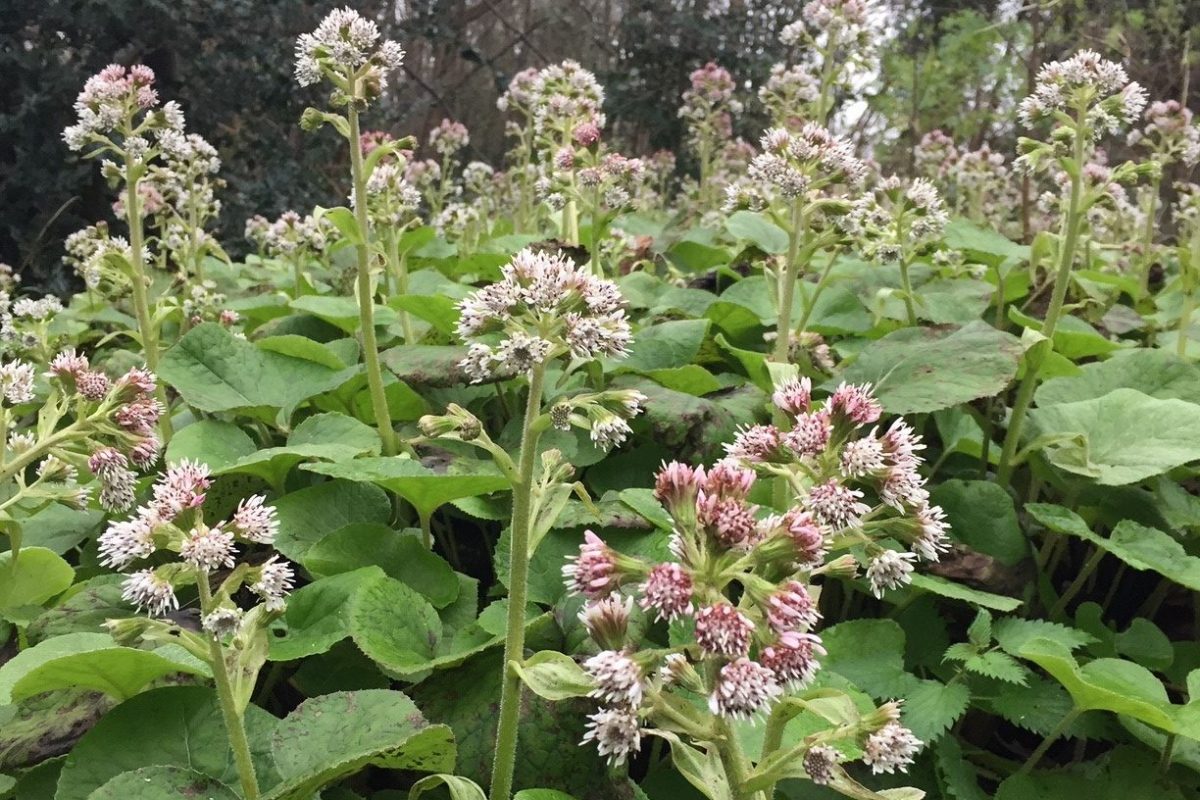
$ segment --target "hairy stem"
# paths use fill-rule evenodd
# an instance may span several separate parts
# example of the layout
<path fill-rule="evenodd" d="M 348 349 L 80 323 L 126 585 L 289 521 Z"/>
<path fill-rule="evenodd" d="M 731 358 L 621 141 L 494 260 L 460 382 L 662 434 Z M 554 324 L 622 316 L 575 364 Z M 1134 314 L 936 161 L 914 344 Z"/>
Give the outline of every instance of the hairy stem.
<path fill-rule="evenodd" d="M 1082 170 L 1085 144 L 1084 111 L 1078 114 L 1073 150 L 1075 168 L 1072 175 L 1068 213 L 1064 221 L 1064 230 L 1058 267 L 1055 275 L 1050 303 L 1041 332 L 1052 348 L 1054 335 L 1066 296 L 1083 217 L 1082 206 Z M 1006 487 L 1010 484 L 1013 469 L 1012 460 L 1020 440 L 1024 418 L 1030 406 L 1045 356 L 1038 356 L 1028 360 L 1024 377 L 1020 385 L 1001 452 L 997 478 L 1001 486 Z"/>
<path fill-rule="evenodd" d="M 534 473 L 537 455 L 536 448 L 540 433 L 535 424 L 541 412 L 545 367 L 538 363 L 530 373 L 529 391 L 523 423 L 517 478 L 513 486 L 510 561 L 508 581 L 509 600 L 503 662 L 502 690 L 494 760 L 489 795 L 490 800 L 508 800 L 511 795 L 517 748 L 522 684 L 518 675 L 510 667 L 523 659 L 528 572 Z"/>
<path fill-rule="evenodd" d="M 244 800 L 259 800 L 260 791 L 241 712 L 237 707 L 222 646 L 214 636 L 206 634 L 210 650 L 210 664 L 213 674 L 224 724 L 235 761 Z M 206 614 L 212 610 L 212 597 L 206 572 L 198 570 L 196 574 L 202 612 Z"/>
<path fill-rule="evenodd" d="M 397 451 L 397 441 L 387 404 L 378 352 L 374 319 L 374 300 L 371 284 L 369 246 L 369 224 L 366 208 L 367 191 L 361 150 L 358 112 L 352 104 L 347 109 L 352 176 L 355 196 L 354 210 L 360 241 L 356 246 L 357 260 L 357 292 L 364 361 L 376 424 L 383 444 L 383 455 L 392 457 Z"/>
<path fill-rule="evenodd" d="M 790 349 L 790 342 L 792 327 L 792 309 L 796 283 L 799 278 L 801 266 L 799 256 L 801 243 L 806 234 L 801 199 L 797 198 L 793 202 L 789 235 L 789 243 L 786 260 L 778 289 L 778 319 L 776 329 L 776 339 L 771 359 L 777 363 L 787 363 Z"/>

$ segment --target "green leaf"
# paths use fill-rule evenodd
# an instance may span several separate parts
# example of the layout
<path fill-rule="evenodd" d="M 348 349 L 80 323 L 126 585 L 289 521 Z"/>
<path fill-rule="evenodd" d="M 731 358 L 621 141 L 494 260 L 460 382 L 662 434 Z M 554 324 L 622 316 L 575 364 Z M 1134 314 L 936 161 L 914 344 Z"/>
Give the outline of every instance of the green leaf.
<path fill-rule="evenodd" d="M 613 366 L 619 369 L 637 371 L 658 370 L 686 366 L 694 362 L 707 333 L 710 323 L 707 319 L 664 322 L 638 331 L 630 348 L 628 357 L 618 362 L 613 362 Z"/>
<path fill-rule="evenodd" d="M 301 562 L 308 548 L 328 534 L 354 523 L 385 523 L 390 518 L 392 507 L 387 495 L 376 486 L 348 481 L 335 480 L 287 494 L 273 503 L 279 517 L 280 529 L 274 547 L 289 560 Z"/>
<path fill-rule="evenodd" d="M 345 358 L 329 344 L 319 342 L 307 336 L 296 334 L 285 334 L 258 339 L 255 343 L 259 349 L 309 361 L 339 370 L 344 369 L 357 357 L 357 344 L 352 341 L 349 350 L 350 355 Z M 348 348 L 340 348 L 344 353 Z"/>
<path fill-rule="evenodd" d="M 207 666 L 176 645 L 167 645 L 152 651 L 118 646 L 108 634 L 77 632 L 49 639 L 19 653 L 0 667 L 0 706 L 46 691 L 65 688 L 90 688 L 121 700 L 131 697 L 152 681 L 170 674 L 183 673 L 204 676 L 210 675 Z"/>
<path fill-rule="evenodd" d="M 9 572 L 12 567 L 13 554 L 11 550 L 0 553 L 0 575 L 6 576 L 0 588 L 0 610 L 25 606 L 38 606 L 69 588 L 73 582 L 75 573 L 70 564 L 51 550 L 43 547 L 25 547 L 20 550 L 17 558 L 15 575 Z"/>
<path fill-rule="evenodd" d="M 215 472 L 256 451 L 256 445 L 249 435 L 233 423 L 216 420 L 200 420 L 175 432 L 166 449 L 164 460 L 169 463 L 189 459 L 206 464 Z"/>
<path fill-rule="evenodd" d="M 239 800 L 240 795 L 221 782 L 193 770 L 178 766 L 157 765 L 126 772 L 114 777 L 88 796 L 88 800 L 161 800 L 168 797 L 199 798 L 206 800 Z"/>
<path fill-rule="evenodd" d="M 687 780 L 695 788 L 710 800 L 733 800 L 734 796 L 729 784 L 729 780 L 715 747 L 702 751 L 688 744 L 675 734 L 665 730 L 652 729 L 647 732 L 667 740 L 670 746 L 672 762 L 675 767 Z"/>
<path fill-rule="evenodd" d="M 1009 683 L 1022 684 L 1028 683 L 1028 672 L 1012 656 L 1005 652 L 998 650 L 992 650 L 967 659 L 964 663 L 964 668 L 973 673 Z"/>
<path fill-rule="evenodd" d="M 971 588 L 936 575 L 917 573 L 912 576 L 911 583 L 912 587 L 944 597 L 963 601 L 997 611 L 1010 612 L 1021 606 L 1021 601 L 1018 599 Z"/>
<path fill-rule="evenodd" d="M 1087 322 L 1079 317 L 1064 314 L 1059 320 L 1053 336 L 1054 352 L 1073 361 L 1089 357 L 1107 355 L 1119 349 L 1120 345 L 1108 339 Z M 1040 332 L 1042 328 L 1042 322 L 1021 312 L 1014 306 L 1008 306 L 1008 315 L 1011 320 L 1030 330 Z"/>
<path fill-rule="evenodd" d="M 87 539 L 97 534 L 105 519 L 105 514 L 100 510 L 79 510 L 60 503 L 52 503 L 21 521 L 25 547 L 43 547 L 61 555 L 71 550 Z"/>
<path fill-rule="evenodd" d="M 349 610 L 351 634 L 355 642 L 363 652 L 386 669 L 400 675 L 412 675 L 427 669 L 437 654 L 437 647 L 442 635 L 442 623 L 435 610 L 420 594 L 404 584 L 391 578 L 384 578 L 363 586 L 354 596 Z"/>
<path fill-rule="evenodd" d="M 79 631 L 94 632 L 100 631 L 107 620 L 131 616 L 134 612 L 131 604 L 124 600 L 121 595 L 123 581 L 126 576 L 110 573 L 97 576 L 75 586 L 69 595 L 38 615 L 26 629 L 27 641 L 33 645 L 50 638 Z"/>
<path fill-rule="evenodd" d="M 1077 440 L 1059 441 L 1047 447 L 1046 454 L 1051 463 L 1066 471 L 1090 477 L 1105 485 L 1122 485 L 1137 482 L 1200 458 L 1200 405 L 1174 399 L 1156 399 L 1133 389 L 1121 388 L 1098 398 L 1035 408 L 1029 417 L 1039 432 L 1058 436 L 1076 434 Z"/>
<path fill-rule="evenodd" d="M 911 676 L 905 672 L 902 659 L 905 645 L 904 631 L 896 622 L 889 620 L 869 620 L 863 619 L 839 623 L 822 631 L 821 637 L 828 654 L 823 661 L 823 671 L 833 672 L 847 679 L 856 687 L 877 698 L 899 696 L 910 684 Z"/>
<path fill-rule="evenodd" d="M 390 307 L 407 312 L 418 318 L 427 322 L 438 332 L 448 337 L 455 335 L 459 312 L 456 299 L 443 295 L 406 294 L 391 298 L 388 303 Z"/>
<path fill-rule="evenodd" d="M 964 682 L 944 684 L 934 680 L 918 680 L 905 692 L 904 719 L 905 723 L 919 739 L 927 743 L 935 741 L 965 713 L 970 699 L 970 690 Z"/>
<path fill-rule="evenodd" d="M 1078 649 L 1096 641 L 1091 635 L 1081 630 L 1045 620 L 1014 617 L 1006 617 L 994 622 L 993 633 L 996 641 L 1000 648 L 1011 655 L 1018 655 L 1021 649 L 1026 643 L 1039 638 L 1053 640 L 1069 650 Z"/>
<path fill-rule="evenodd" d="M 324 295 L 306 295 L 290 301 L 289 305 L 293 308 L 316 317 L 351 334 L 360 328 L 360 315 L 358 303 L 355 298 Z M 387 326 L 398 319 L 395 311 L 388 307 L 374 305 L 374 322 L 376 327 Z"/>
<path fill-rule="evenodd" d="M 950 525 L 950 533 L 953 538 L 963 542 L 974 550 L 994 557 L 1002 563 L 1012 566 L 1029 556 L 1029 544 L 1021 530 L 1012 498 L 1005 489 L 994 482 L 952 479 L 937 486 L 931 493 L 931 502 L 943 507 Z"/>
<path fill-rule="evenodd" d="M 552 701 L 559 701 L 577 697 L 584 697 L 595 688 L 595 684 L 571 656 L 555 651 L 542 651 L 535 654 L 520 664 L 513 664 L 510 668 L 515 670 L 529 689 L 539 696 Z"/>
<path fill-rule="evenodd" d="M 314 212 L 314 217 L 327 220 L 334 225 L 342 236 L 352 244 L 361 246 L 364 242 L 364 237 L 358 226 L 357 220 L 352 210 L 346 207 L 339 207 L 327 208 L 317 207 Z"/>
<path fill-rule="evenodd" d="M 771 221 L 763 213 L 742 210 L 737 211 L 725 218 L 724 223 L 725 229 L 735 238 L 750 242 L 766 253 L 774 255 L 786 252 L 788 245 L 788 233 Z"/>
<path fill-rule="evenodd" d="M 486 800 L 486 796 L 481 788 L 471 780 L 458 776 L 443 774 L 436 774 L 424 778 L 414 783 L 410 790 L 409 800 L 416 800 L 426 791 L 437 786 L 445 786 L 449 793 L 451 800 Z"/>
<path fill-rule="evenodd" d="M 1076 708 L 1080 710 L 1100 710 L 1129 715 L 1149 724 L 1173 732 L 1178 730 L 1166 690 L 1155 676 L 1143 667 L 1128 661 L 1104 658 L 1094 660 L 1080 667 L 1066 647 L 1047 639 L 1034 639 L 1023 646 L 1019 655 L 1039 665 L 1055 678 L 1070 694 Z"/>
<path fill-rule="evenodd" d="M 350 378 L 357 368 L 338 370 L 313 361 L 263 350 L 214 323 L 205 323 L 192 329 L 164 354 L 159 370 L 159 378 L 178 391 L 186 403 L 202 411 L 213 412 L 262 407 L 281 409 L 285 417 L 307 398 L 334 389 Z"/>
<path fill-rule="evenodd" d="M 934 749 L 935 766 L 942 784 L 949 798 L 956 800 L 989 800 L 979 785 L 978 774 L 973 764 L 964 757 L 961 746 L 955 737 L 943 737 Z"/>
<path fill-rule="evenodd" d="M 516 793 L 513 800 L 575 800 L 574 797 L 563 792 L 551 789 L 525 789 Z"/>
<path fill-rule="evenodd" d="M 315 460 L 347 461 L 364 454 L 378 454 L 382 444 L 376 431 L 353 417 L 335 413 L 323 413 L 306 418 L 291 433 L 286 446 L 254 450 L 216 470 L 216 474 L 244 473 L 258 476 L 273 486 L 281 486 L 288 473 L 301 462 Z"/>
<path fill-rule="evenodd" d="M 237 785 L 237 772 L 215 693 L 206 686 L 173 686 L 151 690 L 130 699 L 108 713 L 78 741 L 65 759 L 55 800 L 84 800 L 113 779 L 134 770 L 159 766 L 191 770 L 228 786 Z M 267 786 L 277 779 L 267 747 L 271 733 L 278 721 L 265 711 L 252 705 L 247 708 L 245 720 L 254 763 L 262 785 Z M 177 796 L 167 793 L 147 796 L 147 800 Z"/>
<path fill-rule="evenodd" d="M 972 645 L 980 649 L 988 647 L 992 640 L 992 618 L 990 613 L 985 609 L 980 609 L 977 614 L 975 619 L 968 628 L 968 637 Z"/>
<path fill-rule="evenodd" d="M 1020 340 L 981 322 L 975 322 L 948 334 L 934 329 L 904 328 L 868 345 L 837 380 L 855 383 L 874 383 L 876 395 L 888 412 L 900 415 L 935 411 L 999 393 L 1015 378 L 1022 351 Z"/>
<path fill-rule="evenodd" d="M 991 228 L 982 227 L 964 218 L 955 218 L 948 223 L 945 230 L 944 241 L 947 247 L 953 250 L 963 251 L 976 260 L 996 267 L 1005 262 L 1020 262 L 1028 259 L 1030 255 L 1029 245 L 1021 245 L 1013 242 Z"/>
<path fill-rule="evenodd" d="M 353 599 L 361 588 L 384 578 L 386 574 L 377 566 L 369 566 L 353 571 L 318 579 L 294 591 L 289 597 L 283 617 L 273 625 L 269 658 L 275 661 L 291 661 L 328 651 L 332 646 L 350 635 L 350 610 Z"/>
<path fill-rule="evenodd" d="M 1025 509 L 1041 523 L 1055 532 L 1071 535 L 1088 541 L 1123 561 L 1135 569 L 1155 571 L 1175 582 L 1195 591 L 1200 591 L 1200 559 L 1187 553 L 1181 544 L 1164 532 L 1123 519 L 1108 538 L 1095 534 L 1079 516 L 1064 507 L 1048 504 L 1028 504 Z"/>
<path fill-rule="evenodd" d="M 429 724 L 409 698 L 401 692 L 385 690 L 366 690 L 331 694 L 307 700 L 279 723 L 272 739 L 272 750 L 282 782 L 266 794 L 263 800 L 307 800 L 323 788 L 368 766 L 425 772 L 448 772 L 454 768 L 455 748 L 453 735 L 447 726 Z"/>
<path fill-rule="evenodd" d="M 1165 350 L 1139 348 L 1115 354 L 1107 360 L 1084 365 L 1079 373 L 1073 376 L 1052 378 L 1041 385 L 1034 396 L 1038 407 L 1056 404 L 1098 399 L 1120 388 L 1135 389 L 1148 396 L 1160 399 L 1175 399 L 1200 404 L 1200 367 Z"/>
<path fill-rule="evenodd" d="M 378 523 L 360 523 L 348 526 L 332 533 L 315 543 L 306 553 L 303 562 L 306 569 L 315 576 L 330 575 L 373 565 L 379 566 L 387 575 L 400 581 L 424 595 L 435 608 L 445 608 L 458 597 L 459 583 L 454 571 L 446 561 L 426 548 L 418 534 L 400 532 Z"/>
<path fill-rule="evenodd" d="M 502 475 L 483 471 L 486 467 L 481 461 L 476 468 L 481 471 L 474 474 L 461 474 L 437 473 L 410 458 L 362 458 L 342 463 L 328 464 L 310 464 L 303 467 L 310 471 L 349 481 L 373 483 L 401 496 L 415 507 L 421 516 L 428 517 L 441 506 L 456 499 L 494 492 L 510 488 L 508 480 Z"/>

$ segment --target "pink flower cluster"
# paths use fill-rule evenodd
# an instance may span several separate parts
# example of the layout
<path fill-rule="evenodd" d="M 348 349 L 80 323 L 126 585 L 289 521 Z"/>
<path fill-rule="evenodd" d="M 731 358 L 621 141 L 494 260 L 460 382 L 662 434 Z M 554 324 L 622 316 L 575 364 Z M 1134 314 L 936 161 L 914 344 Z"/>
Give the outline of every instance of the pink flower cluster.
<path fill-rule="evenodd" d="M 900 419 L 880 432 L 883 408 L 867 386 L 842 384 L 824 402 L 816 401 L 808 379 L 793 379 L 778 386 L 772 400 L 786 423 L 745 428 L 727 448 L 728 456 L 710 468 L 675 462 L 664 464 L 656 477 L 654 493 L 674 522 L 669 548 L 675 560 L 652 564 L 614 550 L 597 534 L 588 530 L 579 552 L 562 568 L 567 589 L 588 600 L 580 618 L 603 650 L 584 664 L 603 708 L 590 718 L 588 740 L 595 740 L 603 753 L 618 761 L 637 749 L 644 727 L 655 719 L 654 696 L 677 685 L 708 696 L 710 713 L 727 718 L 755 719 L 787 691 L 812 683 L 825 651 L 816 629 L 821 620 L 816 579 L 856 573 L 852 555 L 827 561 L 831 549 L 851 548 L 865 555 L 867 578 L 876 596 L 907 581 L 918 558 L 935 560 L 946 547 L 946 525 L 940 508 L 930 505 L 919 470 L 921 439 Z M 868 764 L 880 771 L 907 766 L 920 744 L 893 717 L 868 727 Z M 628 619 L 635 602 L 651 620 L 670 623 L 674 631 L 690 631 L 690 643 L 665 649 L 641 649 L 628 636 Z M 779 513 L 758 506 L 749 499 L 759 476 L 785 481 L 792 489 L 793 505 Z M 895 550 L 883 542 L 906 544 L 911 551 Z"/>
<path fill-rule="evenodd" d="M 183 576 L 180 571 L 197 574 L 196 580 L 208 580 L 208 572 L 235 567 L 238 544 L 273 544 L 280 525 L 275 509 L 267 505 L 263 496 L 253 496 L 240 502 L 230 519 L 210 526 L 205 523 L 202 509 L 212 481 L 209 468 L 204 464 L 183 460 L 170 466 L 153 486 L 150 500 L 127 520 L 112 522 L 99 539 L 100 563 L 121 570 L 160 551 L 177 553 L 182 562 L 134 571 L 125 581 L 122 597 L 153 615 L 161 615 L 179 606 L 174 586 Z M 248 568 L 246 582 L 249 589 L 260 597 L 269 611 L 280 611 L 293 582 L 293 573 L 288 565 L 273 555 L 265 562 Z"/>

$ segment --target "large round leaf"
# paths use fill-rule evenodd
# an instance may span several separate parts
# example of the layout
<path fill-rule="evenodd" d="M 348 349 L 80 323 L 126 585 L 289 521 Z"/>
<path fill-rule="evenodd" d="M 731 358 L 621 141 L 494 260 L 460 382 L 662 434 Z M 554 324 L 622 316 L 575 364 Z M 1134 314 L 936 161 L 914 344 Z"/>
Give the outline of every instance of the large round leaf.
<path fill-rule="evenodd" d="M 193 798 L 208 800 L 239 800 L 239 795 L 228 786 L 210 777 L 183 767 L 160 765 L 138 769 L 118 775 L 90 794 L 87 800 L 163 800 L 170 797 Z"/>

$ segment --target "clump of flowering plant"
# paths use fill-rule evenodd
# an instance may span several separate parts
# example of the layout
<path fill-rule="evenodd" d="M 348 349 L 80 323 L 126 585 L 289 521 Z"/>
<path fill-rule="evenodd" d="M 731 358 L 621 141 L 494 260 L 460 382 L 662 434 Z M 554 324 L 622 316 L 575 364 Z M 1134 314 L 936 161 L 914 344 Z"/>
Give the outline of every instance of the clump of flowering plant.
<path fill-rule="evenodd" d="M 244 797 L 259 797 L 259 786 L 245 731 L 244 715 L 269 646 L 267 626 L 283 613 L 294 578 L 292 568 L 274 553 L 263 559 L 239 558 L 238 547 L 271 546 L 280 527 L 275 510 L 258 494 L 242 501 L 227 521 L 205 520 L 204 503 L 212 481 L 207 465 L 186 460 L 170 465 L 152 488 L 152 498 L 129 519 L 111 523 L 99 540 L 101 563 L 122 571 L 158 553 L 172 554 L 177 560 L 133 571 L 123 582 L 122 597 L 149 615 L 151 619 L 113 620 L 107 624 L 117 640 L 175 642 L 206 663 L 212 671 Z M 195 585 L 199 597 L 200 631 L 191 630 L 163 617 L 179 608 L 178 590 Z M 233 598 L 243 588 L 260 602 L 245 611 Z"/>
<path fill-rule="evenodd" d="M 840 190 L 858 188 L 867 177 L 868 167 L 855 155 L 852 147 L 819 124 L 807 123 L 796 133 L 778 127 L 766 131 L 761 141 L 762 151 L 750 162 L 749 183 L 728 187 L 726 206 L 728 210 L 740 208 L 765 209 L 788 234 L 788 247 L 783 266 L 774 275 L 776 303 L 779 310 L 773 359 L 781 363 L 787 361 L 793 335 L 792 310 L 796 284 L 816 254 L 840 243 L 843 235 L 836 220 L 849 209 L 849 202 Z M 803 334 L 804 319 L 798 327 Z"/>
<path fill-rule="evenodd" d="M 395 455 L 398 445 L 387 404 L 375 333 L 372 258 L 372 231 L 367 209 L 368 185 L 372 171 L 384 157 L 409 145 L 412 140 L 396 140 L 375 142 L 370 156 L 365 158 L 359 116 L 386 90 L 389 74 L 402 64 L 404 53 L 398 42 L 381 39 L 377 24 L 348 7 L 331 11 L 313 33 L 300 35 L 296 47 L 295 77 L 302 87 L 326 81 L 334 87 L 328 101 L 334 112 L 310 107 L 305 110 L 300 124 L 309 131 L 329 123 L 347 142 L 351 153 L 352 213 L 344 215 L 346 229 L 350 230 L 357 256 L 356 295 L 359 311 L 363 354 L 373 412 L 385 455 Z"/>
<path fill-rule="evenodd" d="M 250 218 L 245 225 L 245 237 L 254 244 L 260 255 L 278 260 L 291 267 L 294 279 L 293 295 L 297 297 L 303 294 L 304 286 L 303 270 L 311 261 L 320 259 L 327 251 L 330 244 L 329 225 L 324 219 L 309 215 L 302 216 L 296 212 L 290 210 L 284 212 L 273 222 L 260 215 Z"/>
<path fill-rule="evenodd" d="M 917 325 L 916 298 L 909 276 L 909 269 L 914 259 L 922 254 L 941 238 L 949 218 L 941 195 L 930 181 L 919 178 L 906 185 L 899 177 L 891 176 L 880 181 L 873 190 L 852 202 L 849 211 L 840 218 L 839 223 L 865 257 L 899 265 L 904 301 L 909 325 Z"/>
<path fill-rule="evenodd" d="M 1087 49 L 1064 61 L 1045 64 L 1039 72 L 1034 92 L 1020 103 L 1021 121 L 1029 127 L 1048 121 L 1054 124 L 1047 139 L 1020 138 L 1017 167 L 1030 173 L 1054 170 L 1063 174 L 1063 190 L 1066 201 L 1057 242 L 1057 263 L 1050 302 L 1040 333 L 1044 339 L 1052 341 L 1063 309 L 1082 227 L 1089 209 L 1112 197 L 1112 187 L 1156 171 L 1158 165 L 1127 162 L 1114 168 L 1086 168 L 1095 161 L 1097 142 L 1104 134 L 1114 134 L 1134 124 L 1146 104 L 1146 92 L 1138 83 L 1130 81 L 1122 65 L 1107 60 Z M 1027 357 L 1027 367 L 1015 400 L 1000 459 L 998 478 L 1004 486 L 1009 482 L 1025 416 L 1033 398 L 1046 350 L 1040 349 Z"/>
<path fill-rule="evenodd" d="M 422 417 L 419 425 L 427 437 L 451 438 L 470 443 L 488 452 L 511 484 L 513 496 L 509 577 L 509 606 L 504 654 L 504 673 L 491 790 L 493 800 L 510 797 L 517 743 L 521 682 L 509 665 L 524 662 L 525 609 L 532 544 L 549 529 L 573 487 L 568 482 L 573 470 L 556 450 L 541 452 L 542 476 L 535 480 L 541 435 L 552 426 L 566 431 L 574 427 L 589 431 L 593 443 L 606 451 L 624 442 L 631 431 L 628 422 L 641 411 L 646 397 L 634 390 L 582 391 L 557 397 L 547 411 L 544 399 L 548 370 L 561 369 L 560 387 L 574 371 L 597 359 L 625 357 L 631 338 L 622 295 L 616 284 L 586 272 L 564 255 L 523 250 L 502 269 L 502 280 L 478 290 L 459 303 L 458 334 L 470 347 L 460 367 L 476 382 L 523 375 L 529 383 L 516 460 L 490 438 L 479 419 L 458 405 L 450 405 L 445 415 Z"/>
<path fill-rule="evenodd" d="M 129 229 L 128 246 L 91 247 L 87 260 L 93 262 L 98 252 L 106 264 L 124 274 L 131 288 L 139 335 L 149 369 L 156 373 L 159 357 L 158 324 L 153 315 L 148 294 L 149 282 L 146 272 L 145 226 L 146 203 L 162 203 L 161 192 L 156 186 L 143 189 L 143 182 L 162 159 L 189 149 L 189 140 L 184 134 L 184 114 L 173 100 L 160 105 L 153 70 L 143 65 L 128 67 L 110 65 L 87 81 L 75 104 L 77 121 L 64 130 L 63 137 L 70 150 L 84 153 L 85 158 L 103 158 L 101 172 L 113 187 L 122 187 L 123 199 L 121 207 Z M 164 434 L 169 435 L 169 415 L 163 415 Z"/>
<path fill-rule="evenodd" d="M 727 447 L 727 457 L 709 469 L 677 462 L 664 465 L 656 477 L 655 494 L 673 520 L 669 562 L 653 563 L 617 552 L 589 530 L 579 553 L 562 568 L 568 590 L 587 599 L 579 617 L 600 651 L 583 662 L 581 682 L 601 708 L 590 716 L 586 738 L 615 764 L 637 752 L 645 736 L 662 736 L 675 748 L 716 752 L 731 797 L 750 799 L 785 773 L 786 765 L 800 759 L 810 780 L 854 796 L 858 786 L 842 769 L 848 747 L 860 748 L 860 759 L 876 773 L 906 769 L 923 745 L 900 721 L 900 702 L 836 721 L 787 748 L 781 742 L 790 704 L 803 699 L 819 673 L 823 647 L 819 632 L 821 586 L 832 578 L 852 578 L 862 563 L 870 589 L 877 597 L 907 582 L 917 560 L 937 560 L 948 544 L 941 510 L 930 503 L 919 468 L 922 441 L 902 419 L 880 432 L 881 407 L 866 386 L 841 385 L 825 402 L 815 402 L 807 379 L 792 379 L 777 387 L 773 403 L 791 421 L 791 431 L 764 424 L 745 429 Z M 733 720 L 765 720 L 768 724 L 762 757 L 752 765 L 729 726 Z M 764 509 L 749 499 L 759 477 L 782 480 L 788 486 L 786 508 Z M 643 640 L 644 626 L 629 625 L 635 605 L 651 620 L 670 623 L 670 647 Z M 688 694 L 706 697 L 705 708 L 687 701 Z"/>
<path fill-rule="evenodd" d="M 874 53 L 874 38 L 870 26 L 870 3 L 865 0 L 811 0 L 802 7 L 801 18 L 785 26 L 780 33 L 780 42 L 789 47 L 802 48 L 810 61 L 801 67 L 812 79 L 807 81 L 798 71 L 781 70 L 778 74 L 799 90 L 787 93 L 804 104 L 798 107 L 774 106 L 775 124 L 786 127 L 790 121 L 810 119 L 824 124 L 833 110 L 835 92 L 847 88 L 852 69 L 870 66 Z M 809 99 L 811 84 L 816 84 L 816 97 Z"/>
<path fill-rule="evenodd" d="M 719 188 L 712 179 L 716 161 L 723 149 L 725 142 L 732 138 L 734 119 L 743 112 L 743 103 L 735 97 L 736 84 L 727 70 L 712 61 L 690 73 L 690 87 L 684 93 L 678 115 L 687 124 L 687 144 L 695 154 L 699 163 L 699 200 L 705 209 L 714 205 L 717 195 L 711 193 Z"/>

